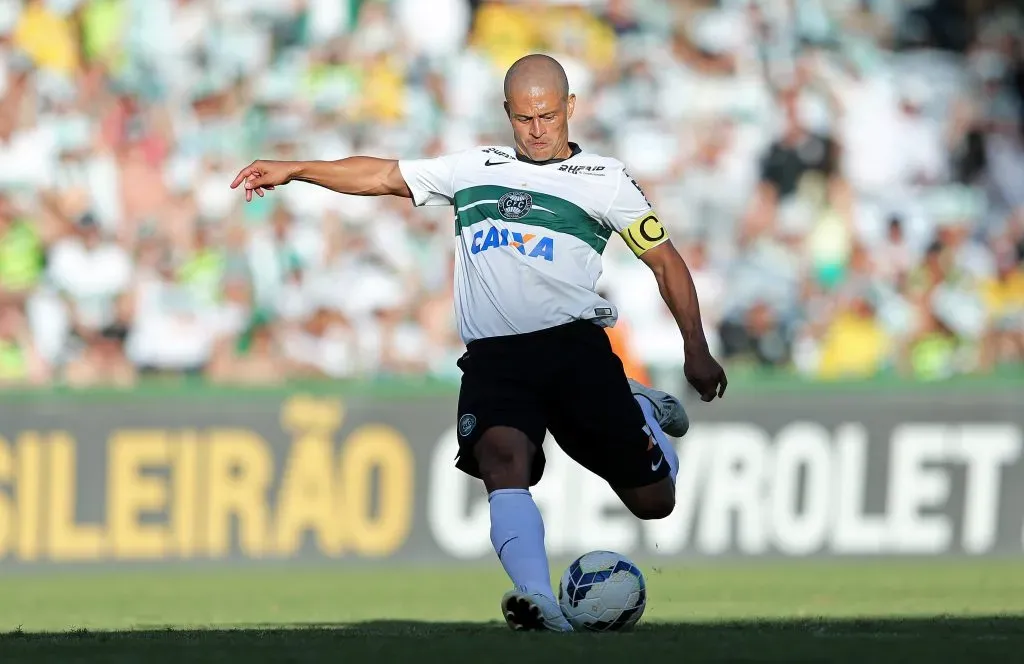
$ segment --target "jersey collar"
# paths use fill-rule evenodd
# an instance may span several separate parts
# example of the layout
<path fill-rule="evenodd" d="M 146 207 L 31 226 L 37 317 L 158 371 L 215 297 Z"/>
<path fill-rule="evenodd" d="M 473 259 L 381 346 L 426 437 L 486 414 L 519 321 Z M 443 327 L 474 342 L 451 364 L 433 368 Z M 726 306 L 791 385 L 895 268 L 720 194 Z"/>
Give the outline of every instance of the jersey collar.
<path fill-rule="evenodd" d="M 535 161 L 516 151 L 517 160 L 523 162 L 533 165 L 540 165 L 540 166 L 563 162 L 576 156 L 582 152 L 582 150 L 579 145 L 573 142 L 569 142 L 568 144 L 571 150 L 571 153 L 569 157 L 558 159 L 558 158 L 541 161 Z"/>

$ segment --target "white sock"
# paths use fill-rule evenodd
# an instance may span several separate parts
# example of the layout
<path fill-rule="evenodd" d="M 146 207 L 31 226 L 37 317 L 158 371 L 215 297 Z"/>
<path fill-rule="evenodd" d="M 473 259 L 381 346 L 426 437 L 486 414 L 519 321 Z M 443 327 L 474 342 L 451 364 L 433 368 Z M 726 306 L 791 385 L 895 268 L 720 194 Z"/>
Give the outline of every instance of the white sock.
<path fill-rule="evenodd" d="M 518 590 L 532 594 L 537 593 L 554 600 L 544 539 L 544 526 L 541 514 L 530 492 L 525 489 L 501 489 L 491 492 L 489 497 L 491 528 L 490 532 L 492 544 L 506 572 Z"/>
<path fill-rule="evenodd" d="M 670 474 L 673 483 L 675 483 L 679 467 L 679 460 L 678 455 L 672 443 L 662 430 L 654 414 L 653 406 L 649 400 L 645 397 L 640 395 L 634 395 L 634 397 L 642 409 L 646 422 L 669 464 Z"/>

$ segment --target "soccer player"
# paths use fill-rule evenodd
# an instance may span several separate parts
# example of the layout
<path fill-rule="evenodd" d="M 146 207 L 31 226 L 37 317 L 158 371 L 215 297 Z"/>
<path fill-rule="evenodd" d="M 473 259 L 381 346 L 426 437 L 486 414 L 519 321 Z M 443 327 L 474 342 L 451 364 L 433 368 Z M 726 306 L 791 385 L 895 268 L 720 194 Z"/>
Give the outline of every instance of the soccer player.
<path fill-rule="evenodd" d="M 705 402 L 724 395 L 727 382 L 723 369 L 711 355 L 703 331 L 692 277 L 644 194 L 619 161 L 587 152 L 568 138 L 568 125 L 576 103 L 561 65 L 549 56 L 529 55 L 516 62 L 505 75 L 505 110 L 513 129 L 515 147 L 481 147 L 432 159 L 390 160 L 359 156 L 326 162 L 257 161 L 241 170 L 230 187 L 244 186 L 246 199 L 295 180 L 354 195 L 390 195 L 411 198 L 415 206 L 446 205 L 455 207 L 455 307 L 460 333 L 468 348 L 457 364 L 463 372 L 458 408 L 459 469 L 483 481 L 489 496 L 492 545 L 515 587 L 501 598 L 502 613 L 512 629 L 571 631 L 552 591 L 541 515 L 529 491 L 542 477 L 545 461 L 542 445 L 546 429 L 568 456 L 609 483 L 627 508 L 640 519 L 664 519 L 674 508 L 678 457 L 668 436 L 681 437 L 690 426 L 684 408 L 674 397 L 628 380 L 603 328 L 615 325 L 617 309 L 596 293 L 603 249 L 615 233 L 654 273 L 662 296 L 680 326 L 685 348 L 684 374 Z"/>

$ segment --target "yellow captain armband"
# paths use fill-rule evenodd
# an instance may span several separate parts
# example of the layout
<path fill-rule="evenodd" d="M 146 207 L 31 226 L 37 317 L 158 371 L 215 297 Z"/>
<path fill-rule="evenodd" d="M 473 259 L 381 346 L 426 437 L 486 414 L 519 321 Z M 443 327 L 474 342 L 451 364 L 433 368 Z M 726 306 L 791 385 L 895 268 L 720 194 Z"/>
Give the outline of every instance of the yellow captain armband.
<path fill-rule="evenodd" d="M 663 243 L 668 240 L 667 232 L 655 213 L 651 211 L 631 224 L 619 233 L 634 254 L 638 257 L 647 251 Z"/>

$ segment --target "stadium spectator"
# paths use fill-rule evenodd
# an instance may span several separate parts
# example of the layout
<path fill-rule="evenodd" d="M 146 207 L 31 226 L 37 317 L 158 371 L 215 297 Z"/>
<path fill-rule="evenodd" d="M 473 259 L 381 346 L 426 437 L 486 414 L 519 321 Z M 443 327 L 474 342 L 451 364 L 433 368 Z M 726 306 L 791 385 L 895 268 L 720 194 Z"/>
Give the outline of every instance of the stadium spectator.
<path fill-rule="evenodd" d="M 0 386 L 7 387 L 40 386 L 50 379 L 50 368 L 36 349 L 29 327 L 19 307 L 13 304 L 0 304 Z"/>

